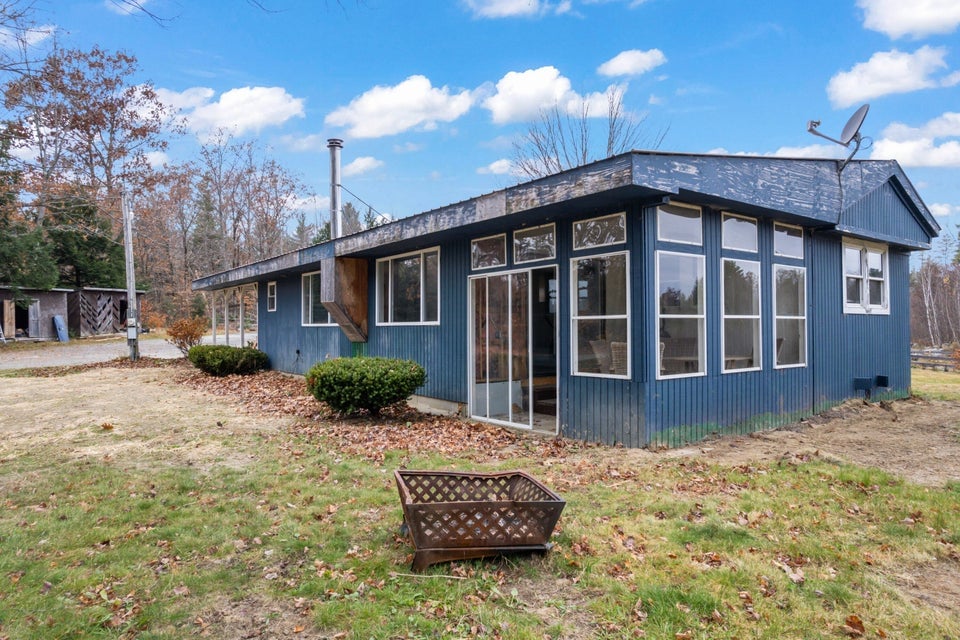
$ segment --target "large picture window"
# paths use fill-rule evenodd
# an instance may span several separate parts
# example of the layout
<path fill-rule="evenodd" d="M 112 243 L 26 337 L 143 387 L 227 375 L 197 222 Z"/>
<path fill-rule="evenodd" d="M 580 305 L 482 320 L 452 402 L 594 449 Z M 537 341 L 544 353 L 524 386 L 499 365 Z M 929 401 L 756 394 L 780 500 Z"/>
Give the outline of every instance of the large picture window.
<path fill-rule="evenodd" d="M 776 367 L 804 366 L 806 362 L 806 296 L 805 269 L 801 267 L 782 265 L 774 265 L 774 297 L 775 315 L 774 330 L 776 357 Z"/>
<path fill-rule="evenodd" d="M 704 374 L 706 370 L 705 353 L 705 258 L 700 255 L 657 251 L 658 320 L 659 332 L 658 370 L 660 377 L 669 377 Z"/>
<path fill-rule="evenodd" d="M 723 266 L 723 368 L 725 372 L 741 370 L 759 369 L 761 365 L 761 338 L 760 263 L 754 261 L 723 259 Z"/>
<path fill-rule="evenodd" d="M 888 298 L 888 274 L 887 247 L 883 245 L 877 245 L 848 241 L 843 243 L 844 301 L 845 313 L 871 313 L 876 312 L 885 313 L 889 311 Z"/>
<path fill-rule="evenodd" d="M 377 323 L 382 324 L 430 324 L 439 322 L 439 249 L 435 248 L 381 260 L 377 262 Z"/>
<path fill-rule="evenodd" d="M 579 258 L 571 260 L 572 284 L 572 301 L 573 367 L 575 374 L 620 377 L 629 377 L 629 312 L 628 256 L 625 252 Z"/>
<path fill-rule="evenodd" d="M 313 272 L 302 275 L 302 326 L 318 326 L 331 324 L 331 317 L 321 302 L 321 272 Z"/>

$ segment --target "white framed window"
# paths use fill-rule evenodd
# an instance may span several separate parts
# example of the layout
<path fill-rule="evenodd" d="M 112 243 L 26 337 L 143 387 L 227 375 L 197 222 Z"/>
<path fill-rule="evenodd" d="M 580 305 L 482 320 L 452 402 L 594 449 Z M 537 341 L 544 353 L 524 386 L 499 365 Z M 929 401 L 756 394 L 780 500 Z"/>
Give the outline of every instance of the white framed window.
<path fill-rule="evenodd" d="M 780 223 L 774 223 L 774 256 L 801 259 L 804 257 L 804 235 L 802 227 Z"/>
<path fill-rule="evenodd" d="M 806 304 L 806 271 L 804 267 L 777 264 L 773 266 L 774 290 L 774 306 L 775 312 L 774 325 L 775 367 L 780 368 L 805 366 L 807 357 Z"/>
<path fill-rule="evenodd" d="M 723 268 L 722 281 L 722 309 L 723 331 L 722 335 L 723 371 L 728 372 L 760 369 L 761 365 L 761 306 L 760 263 L 756 261 L 732 259 L 727 258 L 722 261 Z"/>
<path fill-rule="evenodd" d="M 724 211 L 722 215 L 722 248 L 754 253 L 758 252 L 758 244 L 757 223 L 756 219 Z"/>
<path fill-rule="evenodd" d="M 553 259 L 556 255 L 556 243 L 555 224 L 550 224 L 514 231 L 513 236 L 514 240 L 513 244 L 514 262 L 516 264 Z"/>
<path fill-rule="evenodd" d="M 658 378 L 664 378 L 702 375 L 706 374 L 706 318 L 705 259 L 703 255 L 663 251 L 656 251 L 657 319 L 659 329 L 658 356 Z"/>
<path fill-rule="evenodd" d="M 321 302 L 321 272 L 316 272 L 302 274 L 302 326 L 320 326 L 332 324 L 331 317 Z"/>
<path fill-rule="evenodd" d="M 439 248 L 433 248 L 377 260 L 377 324 L 439 324 Z"/>
<path fill-rule="evenodd" d="M 571 276 L 572 368 L 575 375 L 630 378 L 629 285 L 629 256 L 627 252 L 619 252 L 575 258 L 571 260 Z"/>
<path fill-rule="evenodd" d="M 845 313 L 889 313 L 888 249 L 886 245 L 882 245 L 845 239 L 843 245 L 844 309 Z"/>
<path fill-rule="evenodd" d="M 266 306 L 268 312 L 275 312 L 277 307 L 277 285 L 276 281 L 271 281 L 267 283 L 266 290 Z"/>
<path fill-rule="evenodd" d="M 476 239 L 471 242 L 471 269 L 476 270 L 505 266 L 507 264 L 506 241 L 506 234 L 500 234 Z"/>
<path fill-rule="evenodd" d="M 619 213 L 573 222 L 573 250 L 579 250 L 602 247 L 626 242 L 626 219 L 625 212 Z"/>
<path fill-rule="evenodd" d="M 659 240 L 702 246 L 702 213 L 700 207 L 676 203 L 658 205 L 657 216 L 657 231 Z"/>

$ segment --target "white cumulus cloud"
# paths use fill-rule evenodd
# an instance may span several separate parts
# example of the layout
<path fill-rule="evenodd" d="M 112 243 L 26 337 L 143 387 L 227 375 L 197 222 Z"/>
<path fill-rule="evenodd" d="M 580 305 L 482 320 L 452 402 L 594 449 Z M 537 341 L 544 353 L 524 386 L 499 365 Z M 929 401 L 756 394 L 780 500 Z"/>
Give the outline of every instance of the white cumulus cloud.
<path fill-rule="evenodd" d="M 847 107 L 866 100 L 890 94 L 905 93 L 927 88 L 942 86 L 943 81 L 931 77 L 935 72 L 948 67 L 944 59 L 947 52 L 946 48 L 924 46 L 913 53 L 906 53 L 895 49 L 890 51 L 876 53 L 866 62 L 856 64 L 851 70 L 838 73 L 830 79 L 827 88 L 828 96 L 835 107 Z"/>
<path fill-rule="evenodd" d="M 955 30 L 960 23 L 960 3 L 954 0 L 858 0 L 857 4 L 864 12 L 864 26 L 869 29 L 883 33 L 894 39 L 907 35 L 917 38 L 935 34 L 948 34 Z"/>
<path fill-rule="evenodd" d="M 414 75 L 393 86 L 377 85 L 356 98 L 347 105 L 338 108 L 326 116 L 325 121 L 328 125 L 346 127 L 349 135 L 359 138 L 375 138 L 400 133 L 414 128 L 435 129 L 438 122 L 452 122 L 469 111 L 476 99 L 472 91 L 466 90 L 455 93 L 448 87 L 433 87 L 429 79 L 421 75 Z"/>
<path fill-rule="evenodd" d="M 511 174 L 514 168 L 513 163 L 508 159 L 499 159 L 484 167 L 477 168 L 477 173 L 487 175 L 502 175 Z"/>
<path fill-rule="evenodd" d="M 318 134 L 309 134 L 307 135 L 285 135 L 280 138 L 281 143 L 289 150 L 297 152 L 316 152 L 326 150 L 328 137 Z"/>
<path fill-rule="evenodd" d="M 475 18 L 495 18 L 531 17 L 549 14 L 563 15 L 570 12 L 572 8 L 572 2 L 568 0 L 560 0 L 553 2 L 546 0 L 463 0 L 463 5 L 472 13 Z"/>
<path fill-rule="evenodd" d="M 898 122 L 891 123 L 883 131 L 880 139 L 874 142 L 871 152 L 871 158 L 880 159 L 896 159 L 902 166 L 919 167 L 960 167 L 960 112 L 947 112 L 918 127 L 914 127 Z"/>
<path fill-rule="evenodd" d="M 944 217 L 956 214 L 960 214 L 960 205 L 953 205 L 946 203 L 933 203 L 927 206 L 932 214 L 937 217 Z"/>
<path fill-rule="evenodd" d="M 560 74 L 559 70 L 552 66 L 546 66 L 536 69 L 507 73 L 497 82 L 495 93 L 484 100 L 483 106 L 490 111 L 494 122 L 498 124 L 535 120 L 543 110 L 557 107 L 564 113 L 579 114 L 585 109 L 590 116 L 607 115 L 608 100 L 606 92 L 598 92 L 582 95 L 573 90 L 570 80 Z"/>
<path fill-rule="evenodd" d="M 606 76 L 621 76 L 640 75 L 668 62 L 666 57 L 660 49 L 652 49 L 645 51 L 634 49 L 624 51 L 599 66 L 597 73 Z"/>
<path fill-rule="evenodd" d="M 226 129 L 238 135 L 253 131 L 257 132 L 266 127 L 279 125 L 294 117 L 304 117 L 303 100 L 292 96 L 280 87 L 242 87 L 226 91 L 214 102 L 215 90 L 203 87 L 194 87 L 181 92 L 177 92 L 162 88 L 158 89 L 158 96 L 162 102 L 180 111 L 187 123 L 188 129 L 201 136 L 209 134 L 219 129 Z"/>
<path fill-rule="evenodd" d="M 384 162 L 373 157 L 369 156 L 362 156 L 355 159 L 343 167 L 342 172 L 343 176 L 348 177 L 360 175 L 378 168 L 384 165 Z"/>
<path fill-rule="evenodd" d="M 33 47 L 45 41 L 56 33 L 56 27 L 53 25 L 41 25 L 43 26 L 32 27 L 24 29 L 18 29 L 0 28 L 0 49 L 7 50 L 12 50 L 18 48 L 22 43 L 28 47 Z"/>

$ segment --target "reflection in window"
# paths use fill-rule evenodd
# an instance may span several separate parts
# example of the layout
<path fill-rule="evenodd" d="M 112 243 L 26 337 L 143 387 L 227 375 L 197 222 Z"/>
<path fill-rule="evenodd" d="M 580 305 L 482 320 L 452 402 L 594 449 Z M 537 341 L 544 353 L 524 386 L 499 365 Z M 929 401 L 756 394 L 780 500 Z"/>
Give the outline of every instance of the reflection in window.
<path fill-rule="evenodd" d="M 723 333 L 724 371 L 760 368 L 760 332 L 760 263 L 753 261 L 723 259 Z"/>
<path fill-rule="evenodd" d="M 752 252 L 756 253 L 758 249 L 757 228 L 757 223 L 755 219 L 749 218 L 728 213 L 724 213 L 722 217 L 722 248 Z"/>
<path fill-rule="evenodd" d="M 571 261 L 573 295 L 572 318 L 574 341 L 574 373 L 607 376 L 625 377 L 629 376 L 628 283 L 628 261 L 626 252 L 575 259 Z"/>
<path fill-rule="evenodd" d="M 659 376 L 693 375 L 705 373 L 705 261 L 702 255 L 672 253 L 659 251 L 657 257 L 659 345 Z"/>
<path fill-rule="evenodd" d="M 377 261 L 377 289 L 378 295 L 377 318 L 378 323 L 400 323 L 409 324 L 438 322 L 439 317 L 439 249 L 425 251 Z"/>
<path fill-rule="evenodd" d="M 774 254 L 778 256 L 802 259 L 804 255 L 803 238 L 803 228 L 779 223 L 774 223 Z"/>
<path fill-rule="evenodd" d="M 475 270 L 506 265 L 506 237 L 504 233 L 499 235 L 479 239 L 471 241 L 471 268 Z"/>
<path fill-rule="evenodd" d="M 573 227 L 573 235 L 574 249 L 577 250 L 604 246 L 626 242 L 625 212 L 574 222 Z"/>
<path fill-rule="evenodd" d="M 332 323 L 330 316 L 321 302 L 321 276 L 320 272 L 313 272 L 302 275 L 302 326 L 308 326 L 327 325 Z"/>
<path fill-rule="evenodd" d="M 888 289 L 887 274 L 887 251 L 885 246 L 861 244 L 845 241 L 843 248 L 844 289 L 845 312 L 862 313 L 874 311 L 888 311 L 887 293 Z"/>
<path fill-rule="evenodd" d="M 555 227 L 552 223 L 543 226 L 520 230 L 514 232 L 514 262 L 518 264 L 528 262 L 551 259 L 555 258 Z"/>
<path fill-rule="evenodd" d="M 658 206 L 657 222 L 658 226 L 658 239 L 689 244 L 702 245 L 702 234 L 701 211 L 699 207 L 682 206 L 673 204 L 667 205 Z"/>
<path fill-rule="evenodd" d="M 805 290 L 805 268 L 782 265 L 774 265 L 775 323 L 774 331 L 777 367 L 802 366 L 806 364 L 806 313 Z"/>

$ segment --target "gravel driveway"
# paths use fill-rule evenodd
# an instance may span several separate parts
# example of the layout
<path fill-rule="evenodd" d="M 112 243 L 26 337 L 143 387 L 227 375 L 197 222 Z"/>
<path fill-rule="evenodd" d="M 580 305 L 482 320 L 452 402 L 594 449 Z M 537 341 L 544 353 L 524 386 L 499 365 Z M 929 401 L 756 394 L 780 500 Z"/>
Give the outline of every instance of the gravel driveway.
<path fill-rule="evenodd" d="M 113 335 L 102 337 L 88 338 L 71 340 L 67 343 L 51 342 L 40 343 L 30 348 L 11 349 L 0 343 L 0 369 L 14 369 L 85 364 L 106 361 L 129 356 L 129 349 L 124 335 Z M 158 336 L 154 337 L 150 334 L 141 337 L 139 346 L 140 356 L 158 358 L 177 358 L 182 356 L 181 352 L 174 346 Z M 230 345 L 240 346 L 239 335 L 230 335 Z M 256 334 L 245 333 L 245 341 L 256 341 Z M 204 336 L 203 344 L 209 344 L 213 341 L 210 336 Z M 224 344 L 224 335 L 218 335 L 218 344 Z"/>

